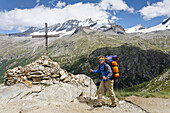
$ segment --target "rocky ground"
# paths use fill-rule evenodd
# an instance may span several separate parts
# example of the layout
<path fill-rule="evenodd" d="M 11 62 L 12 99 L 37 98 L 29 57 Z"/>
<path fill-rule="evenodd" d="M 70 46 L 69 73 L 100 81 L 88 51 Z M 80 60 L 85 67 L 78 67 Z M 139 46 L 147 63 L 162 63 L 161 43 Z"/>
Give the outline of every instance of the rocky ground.
<path fill-rule="evenodd" d="M 114 108 L 111 108 L 104 106 L 100 108 L 94 108 L 90 105 L 83 103 L 76 102 L 76 101 L 62 105 L 48 104 L 49 105 L 42 104 L 44 103 L 39 104 L 35 104 L 33 100 L 24 101 L 5 103 L 7 104 L 0 104 L 0 113 L 144 113 L 148 112 L 153 113 L 169 113 L 170 109 L 170 99 L 154 98 L 145 98 L 132 96 L 125 99 L 128 101 L 131 101 L 129 102 L 123 101 L 119 101 L 118 104 L 118 106 Z M 130 103 L 131 102 L 133 103 Z"/>
<path fill-rule="evenodd" d="M 30 101 L 26 101 L 12 102 L 4 104 L 0 104 L 0 113 L 115 113 L 113 112 L 120 113 L 146 113 L 146 111 L 141 109 L 141 108 L 137 106 L 127 102 L 123 101 L 119 101 L 118 106 L 114 108 L 112 108 L 104 106 L 100 108 L 94 108 L 90 105 L 84 103 L 74 102 L 69 103 L 62 105 L 58 105 L 52 104 L 44 105 L 43 103 L 39 104 L 34 104 L 36 103 L 32 100 L 28 100 Z"/>
<path fill-rule="evenodd" d="M 113 108 L 107 107 L 109 106 L 104 106 L 100 108 L 93 108 L 92 106 L 95 101 L 96 101 L 96 97 L 93 97 L 93 91 L 91 101 L 87 101 L 90 99 L 88 99 L 90 92 L 89 87 L 84 87 L 75 85 L 67 84 L 69 83 L 65 83 L 61 82 L 59 82 L 43 88 L 43 89 L 39 90 L 39 85 L 34 85 L 30 88 L 25 85 L 22 83 L 15 84 L 11 86 L 7 86 L 1 85 L 0 88 L 0 113 L 48 113 L 99 113 L 111 113 L 115 112 L 120 113 L 145 113 L 146 111 L 138 106 L 128 102 L 124 101 L 120 101 L 117 103 L 117 107 Z"/>
<path fill-rule="evenodd" d="M 147 111 L 151 113 L 170 113 L 170 99 L 156 98 L 146 98 L 140 97 L 130 96 L 132 97 L 127 97 L 126 100 L 131 102 L 141 107 Z"/>

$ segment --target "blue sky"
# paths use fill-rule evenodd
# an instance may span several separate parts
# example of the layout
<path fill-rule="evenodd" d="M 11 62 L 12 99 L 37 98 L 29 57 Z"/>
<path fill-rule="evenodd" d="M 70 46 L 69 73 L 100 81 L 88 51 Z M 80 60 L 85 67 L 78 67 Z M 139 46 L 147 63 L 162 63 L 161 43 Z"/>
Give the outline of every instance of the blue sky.
<path fill-rule="evenodd" d="M 58 23 L 62 23 L 67 20 L 72 19 L 84 20 L 88 18 L 107 18 L 111 20 L 117 24 L 125 28 L 129 28 L 138 24 L 142 24 L 143 26 L 148 27 L 154 26 L 160 23 L 165 19 L 170 16 L 170 0 L 0 0 L 0 34 L 10 33 L 21 32 L 27 29 L 32 26 L 39 27 L 43 27 L 45 22 L 47 22 L 51 25 Z"/>

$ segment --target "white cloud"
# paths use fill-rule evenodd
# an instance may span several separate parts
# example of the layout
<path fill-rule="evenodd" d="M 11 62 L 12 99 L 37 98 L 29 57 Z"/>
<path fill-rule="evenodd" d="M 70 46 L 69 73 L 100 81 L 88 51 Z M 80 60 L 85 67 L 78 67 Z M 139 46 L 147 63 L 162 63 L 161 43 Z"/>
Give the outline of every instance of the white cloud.
<path fill-rule="evenodd" d="M 111 19 L 114 20 L 119 20 L 119 18 L 115 16 L 112 16 Z"/>
<path fill-rule="evenodd" d="M 37 3 L 41 2 L 39 1 L 41 0 L 36 0 Z"/>
<path fill-rule="evenodd" d="M 148 7 L 150 4 L 150 2 L 148 0 L 147 3 Z"/>
<path fill-rule="evenodd" d="M 15 28 L 29 26 L 43 27 L 45 22 L 48 22 L 49 26 L 50 25 L 58 23 L 62 23 L 66 21 L 66 20 L 73 19 L 83 20 L 87 18 L 99 18 L 103 17 L 107 18 L 109 15 L 107 12 L 98 7 L 93 5 L 94 4 L 88 4 L 76 3 L 78 4 L 70 5 L 69 5 L 62 9 L 58 8 L 50 8 L 42 6 L 38 6 L 34 8 L 30 9 L 15 9 L 10 11 L 0 12 L 0 29 L 7 30 L 11 30 Z"/>
<path fill-rule="evenodd" d="M 29 9 L 16 9 L 9 11 L 0 11 L 0 29 L 5 30 L 11 30 L 15 28 L 16 29 L 22 31 L 26 28 L 30 26 L 39 27 L 44 27 L 44 23 L 47 22 L 49 26 L 57 23 L 62 23 L 66 21 L 67 20 L 71 19 L 84 20 L 88 18 L 95 18 L 93 19 L 102 18 L 107 18 L 111 16 L 112 17 L 111 19 L 115 20 L 119 19 L 115 16 L 114 16 L 107 12 L 105 7 L 103 6 L 102 5 L 104 0 L 102 2 L 98 4 L 88 3 L 82 4 L 84 3 L 80 2 L 75 4 L 70 4 L 66 6 L 65 2 L 58 2 L 58 3 L 57 7 L 53 8 L 46 7 L 42 5 L 40 7 L 39 5 L 33 8 Z M 111 10 L 120 10 L 131 11 L 127 5 L 121 0 L 120 5 L 121 3 L 122 8 L 119 7 L 119 9 L 115 4 L 113 7 L 113 4 Z M 120 2 L 116 2 L 117 4 Z M 106 2 L 109 3 L 111 2 Z"/>
<path fill-rule="evenodd" d="M 128 11 L 133 13 L 134 11 L 134 9 L 133 8 L 129 8 L 127 4 L 122 0 L 102 0 L 100 4 L 99 4 L 103 9 L 108 10 L 121 10 Z"/>
<path fill-rule="evenodd" d="M 164 0 L 161 2 L 154 3 L 148 6 L 144 7 L 140 10 L 138 11 L 140 12 L 144 19 L 149 20 L 156 17 L 161 16 L 170 16 L 170 0 Z"/>
<path fill-rule="evenodd" d="M 58 8 L 62 8 L 66 6 L 66 3 L 65 2 L 61 2 L 59 1 L 56 6 Z"/>

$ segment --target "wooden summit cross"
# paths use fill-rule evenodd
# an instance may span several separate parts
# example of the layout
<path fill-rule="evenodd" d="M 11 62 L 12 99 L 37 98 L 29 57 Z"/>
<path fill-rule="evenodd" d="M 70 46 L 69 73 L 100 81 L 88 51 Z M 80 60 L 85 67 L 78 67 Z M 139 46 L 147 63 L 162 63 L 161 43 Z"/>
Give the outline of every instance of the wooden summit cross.
<path fill-rule="evenodd" d="M 32 35 L 32 38 L 40 38 L 45 37 L 45 44 L 46 52 L 45 53 L 47 57 L 48 55 L 48 38 L 54 37 L 52 38 L 57 37 L 59 37 L 59 35 L 48 35 L 48 30 L 47 23 L 45 23 L 45 35 Z"/>

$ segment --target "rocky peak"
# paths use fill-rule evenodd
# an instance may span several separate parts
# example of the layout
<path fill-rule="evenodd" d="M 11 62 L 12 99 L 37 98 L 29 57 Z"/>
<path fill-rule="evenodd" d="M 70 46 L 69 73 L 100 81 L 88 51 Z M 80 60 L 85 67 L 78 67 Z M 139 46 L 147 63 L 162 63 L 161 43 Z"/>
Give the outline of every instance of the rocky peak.
<path fill-rule="evenodd" d="M 85 20 L 81 22 L 80 22 L 79 26 L 87 27 L 86 26 L 92 27 L 97 24 L 97 22 L 92 20 L 91 18 Z"/>
<path fill-rule="evenodd" d="M 29 29 L 24 32 L 34 32 L 40 30 L 40 28 L 36 27 L 30 27 Z"/>
<path fill-rule="evenodd" d="M 75 29 L 79 26 L 80 21 L 76 20 L 69 20 L 65 22 L 64 22 L 60 28 L 59 27 L 58 31 L 64 31 L 62 30 L 71 31 Z"/>
<path fill-rule="evenodd" d="M 31 27 L 25 31 L 21 33 L 17 33 L 9 34 L 9 36 L 17 35 L 18 36 L 29 36 L 31 33 L 40 31 L 41 29 L 37 27 Z"/>
<path fill-rule="evenodd" d="M 170 24 L 170 17 L 166 19 L 162 22 L 162 25 L 166 24 Z"/>
<path fill-rule="evenodd" d="M 48 27 L 48 32 L 53 32 L 58 30 L 61 26 L 61 25 L 62 24 L 59 23 L 55 24 L 51 26 Z M 45 28 L 44 28 L 39 31 L 40 32 L 44 32 L 45 30 Z"/>
<path fill-rule="evenodd" d="M 137 25 L 128 29 L 126 29 L 126 33 L 130 33 L 137 32 L 141 30 L 146 29 L 142 24 L 137 24 Z"/>

